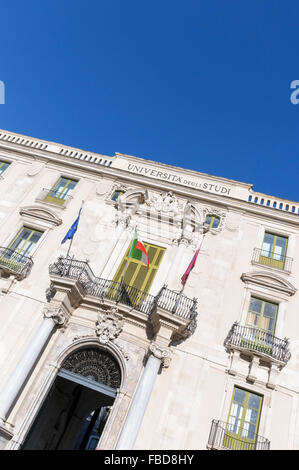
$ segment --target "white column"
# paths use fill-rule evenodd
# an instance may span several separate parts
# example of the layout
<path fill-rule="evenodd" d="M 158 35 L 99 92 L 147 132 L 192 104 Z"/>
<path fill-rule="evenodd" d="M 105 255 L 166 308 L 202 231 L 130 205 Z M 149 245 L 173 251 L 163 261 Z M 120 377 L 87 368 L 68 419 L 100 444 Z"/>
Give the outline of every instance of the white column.
<path fill-rule="evenodd" d="M 60 309 L 51 310 L 47 309 L 44 313 L 45 317 L 37 331 L 27 347 L 19 362 L 5 384 L 0 394 L 0 417 L 4 422 L 10 409 L 22 388 L 30 372 L 52 332 L 52 331 L 56 325 L 61 325 L 65 322 L 65 317 Z"/>
<path fill-rule="evenodd" d="M 134 396 L 117 444 L 116 450 L 131 450 L 133 447 L 139 431 L 147 405 L 151 395 L 161 364 L 163 364 L 166 368 L 169 364 L 169 355 L 170 351 L 166 348 L 162 348 L 154 343 L 151 343 L 149 350 L 150 355 L 147 361 L 146 365 Z"/>

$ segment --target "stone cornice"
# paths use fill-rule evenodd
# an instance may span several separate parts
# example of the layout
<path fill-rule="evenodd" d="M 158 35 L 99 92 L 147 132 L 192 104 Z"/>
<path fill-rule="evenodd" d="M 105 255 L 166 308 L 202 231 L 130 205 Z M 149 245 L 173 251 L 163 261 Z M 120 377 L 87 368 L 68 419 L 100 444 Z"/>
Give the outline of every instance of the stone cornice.
<path fill-rule="evenodd" d="M 93 163 L 89 161 L 72 158 L 68 155 L 51 152 L 53 146 L 60 147 L 71 152 L 80 150 L 24 136 L 3 131 L 0 130 L 0 134 L 3 132 L 12 136 L 21 137 L 42 144 L 48 144 L 48 149 L 36 147 L 31 147 L 5 140 L 0 140 L 0 148 L 12 153 L 14 157 L 18 154 L 48 163 L 58 164 L 60 167 L 63 165 L 90 175 L 90 177 L 105 176 L 111 179 L 120 179 L 125 182 L 146 187 L 161 191 L 161 181 L 151 177 L 132 173 L 120 168 Z M 263 218 L 275 220 L 284 223 L 292 225 L 299 226 L 299 215 L 291 212 L 283 211 L 270 207 L 264 205 L 254 204 L 245 200 L 229 196 L 222 196 L 215 193 L 180 185 L 174 182 L 163 181 L 163 191 L 173 191 L 177 195 L 195 202 L 199 201 L 220 206 L 227 209 L 233 209 L 256 215 Z M 199 176 L 204 176 L 209 179 L 214 178 L 215 182 L 220 181 L 243 187 L 249 189 L 251 185 L 239 182 L 188 170 L 181 168 L 173 167 L 170 165 L 161 164 L 163 167 L 184 173 Z M 96 157 L 111 161 L 121 155 L 125 158 L 127 155 L 116 154 L 116 157 L 108 157 L 90 152 L 80 151 L 96 158 Z M 138 161 L 159 166 L 160 163 L 128 156 L 128 158 Z M 292 204 L 292 202 L 277 197 L 277 201 L 283 201 Z M 253 191 L 247 194 L 255 194 Z"/>

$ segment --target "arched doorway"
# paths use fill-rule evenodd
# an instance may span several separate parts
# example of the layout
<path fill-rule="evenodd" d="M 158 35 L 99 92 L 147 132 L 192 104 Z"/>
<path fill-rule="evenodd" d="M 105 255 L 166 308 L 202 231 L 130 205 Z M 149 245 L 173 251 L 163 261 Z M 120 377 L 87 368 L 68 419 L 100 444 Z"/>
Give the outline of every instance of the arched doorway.
<path fill-rule="evenodd" d="M 118 362 L 111 354 L 97 347 L 90 347 L 77 350 L 65 359 L 44 403 L 29 432 L 22 447 L 25 450 L 86 450 L 95 448 L 103 430 L 108 417 L 116 395 L 116 390 L 120 387 L 121 379 L 121 372 Z"/>

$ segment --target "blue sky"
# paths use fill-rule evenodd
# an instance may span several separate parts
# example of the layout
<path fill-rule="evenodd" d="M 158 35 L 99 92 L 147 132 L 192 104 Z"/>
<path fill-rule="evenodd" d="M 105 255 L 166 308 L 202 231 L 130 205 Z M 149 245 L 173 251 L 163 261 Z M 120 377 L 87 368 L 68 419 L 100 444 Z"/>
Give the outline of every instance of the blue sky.
<path fill-rule="evenodd" d="M 35 0 L 19 1 L 11 0 L 1 4 L 0 46 L 0 79 L 6 85 L 6 103 L 0 106 L 0 128 L 112 156 L 116 151 L 246 182 L 253 183 L 256 191 L 299 201 L 298 169 L 299 149 L 299 106 L 290 102 L 290 82 L 299 78 L 299 3 L 292 0 L 217 0 L 213 1 L 139 0 L 71 0 Z"/>

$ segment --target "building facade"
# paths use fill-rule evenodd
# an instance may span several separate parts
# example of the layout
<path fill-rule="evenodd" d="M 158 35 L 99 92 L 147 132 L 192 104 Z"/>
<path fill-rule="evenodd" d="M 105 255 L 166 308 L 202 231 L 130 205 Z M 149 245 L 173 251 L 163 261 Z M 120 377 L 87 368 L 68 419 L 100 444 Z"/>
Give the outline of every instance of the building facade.
<path fill-rule="evenodd" d="M 272 449 L 299 449 L 299 300 L 297 290 L 299 279 L 299 204 L 254 192 L 251 185 L 122 154 L 109 157 L 0 130 L 0 325 L 0 449 L 7 449 Z M 149 255 L 149 266 L 128 256 L 136 230 Z M 197 260 L 182 291 L 181 279 L 198 248 Z M 76 220 L 79 224 L 73 238 L 61 243 Z"/>

